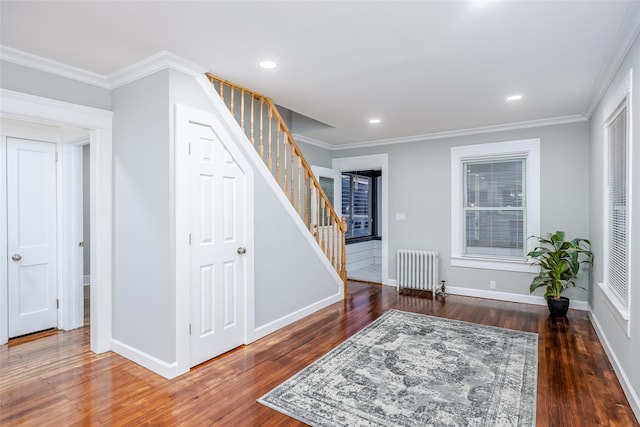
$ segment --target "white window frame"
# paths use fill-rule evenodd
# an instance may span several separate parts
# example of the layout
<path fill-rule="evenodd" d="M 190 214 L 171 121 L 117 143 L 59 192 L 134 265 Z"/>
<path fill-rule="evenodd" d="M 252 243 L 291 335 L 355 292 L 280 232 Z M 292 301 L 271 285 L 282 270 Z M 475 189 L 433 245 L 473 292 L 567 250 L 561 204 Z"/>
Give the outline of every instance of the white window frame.
<path fill-rule="evenodd" d="M 630 338 L 631 278 L 631 238 L 627 239 L 626 255 L 627 259 L 627 277 L 626 302 L 621 300 L 617 292 L 611 289 L 608 283 L 609 261 L 609 208 L 608 204 L 609 198 L 608 173 L 609 152 L 608 127 L 624 107 L 627 109 L 626 116 L 626 189 L 627 193 L 626 200 L 626 220 L 627 236 L 631 237 L 631 228 L 632 214 L 631 210 L 632 202 L 631 198 L 632 194 L 632 107 L 631 91 L 632 85 L 632 71 L 631 69 L 612 96 L 611 100 L 603 111 L 603 174 L 602 178 L 603 192 L 603 248 L 602 255 L 603 275 L 602 282 L 597 283 L 605 297 L 604 301 L 618 323 Z"/>
<path fill-rule="evenodd" d="M 511 257 L 502 258 L 493 256 L 488 257 L 464 255 L 464 214 L 463 203 L 464 163 L 470 161 L 497 160 L 507 158 L 521 157 L 526 159 L 525 169 L 526 177 L 525 181 L 526 207 L 526 227 L 525 238 L 532 235 L 540 236 L 540 138 L 529 139 L 451 147 L 451 266 L 522 272 L 536 272 L 536 267 L 531 265 L 530 260 L 525 257 L 520 259 Z M 534 239 L 526 239 L 525 254 L 534 249 L 535 243 Z"/>

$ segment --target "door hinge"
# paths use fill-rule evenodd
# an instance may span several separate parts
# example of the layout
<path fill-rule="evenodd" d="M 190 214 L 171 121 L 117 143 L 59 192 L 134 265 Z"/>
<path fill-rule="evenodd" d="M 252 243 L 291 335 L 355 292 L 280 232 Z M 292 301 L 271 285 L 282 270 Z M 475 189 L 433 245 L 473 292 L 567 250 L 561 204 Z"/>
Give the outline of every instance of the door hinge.
<path fill-rule="evenodd" d="M 188 154 L 191 155 L 191 143 L 189 143 L 188 146 Z"/>
<path fill-rule="evenodd" d="M 189 334 L 191 337 L 191 333 L 192 327 L 191 329 L 191 324 L 189 324 Z"/>
<path fill-rule="evenodd" d="M 56 299 L 56 309 L 59 309 L 59 299 Z"/>
<path fill-rule="evenodd" d="M 191 245 L 192 241 L 192 236 L 190 232 L 189 234 L 189 245 Z"/>
<path fill-rule="evenodd" d="M 55 152 L 55 162 L 58 162 L 58 152 Z"/>

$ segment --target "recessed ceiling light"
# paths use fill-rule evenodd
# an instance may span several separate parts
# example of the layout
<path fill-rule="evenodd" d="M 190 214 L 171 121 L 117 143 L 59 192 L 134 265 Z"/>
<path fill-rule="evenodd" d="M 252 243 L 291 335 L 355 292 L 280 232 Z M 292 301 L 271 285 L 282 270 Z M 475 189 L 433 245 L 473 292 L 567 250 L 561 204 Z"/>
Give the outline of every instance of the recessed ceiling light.
<path fill-rule="evenodd" d="M 277 67 L 277 63 L 275 61 L 269 60 L 261 60 L 259 64 L 261 68 L 266 69 L 273 69 Z"/>
<path fill-rule="evenodd" d="M 377 118 L 373 118 L 369 120 L 369 123 L 372 124 L 377 124 L 381 122 L 381 119 Z"/>
<path fill-rule="evenodd" d="M 507 97 L 507 101 L 513 101 L 520 100 L 522 97 L 522 95 L 512 95 Z"/>

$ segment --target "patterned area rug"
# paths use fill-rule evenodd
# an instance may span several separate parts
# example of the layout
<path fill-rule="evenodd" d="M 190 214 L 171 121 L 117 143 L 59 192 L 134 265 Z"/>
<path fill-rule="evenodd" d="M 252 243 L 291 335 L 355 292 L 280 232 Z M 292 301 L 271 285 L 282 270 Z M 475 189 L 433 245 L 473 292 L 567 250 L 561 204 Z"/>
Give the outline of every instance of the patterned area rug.
<path fill-rule="evenodd" d="M 265 405 L 313 426 L 535 426 L 537 368 L 537 334 L 486 326 L 424 315 L 391 310 L 333 350 L 258 400 Z"/>

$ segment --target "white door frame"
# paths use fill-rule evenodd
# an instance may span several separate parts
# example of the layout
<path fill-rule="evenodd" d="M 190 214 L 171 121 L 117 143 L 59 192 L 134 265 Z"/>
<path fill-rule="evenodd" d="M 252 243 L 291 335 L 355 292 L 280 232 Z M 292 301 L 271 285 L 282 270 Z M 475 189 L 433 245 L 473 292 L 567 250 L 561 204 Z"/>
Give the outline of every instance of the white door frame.
<path fill-rule="evenodd" d="M 190 315 L 190 229 L 190 209 L 191 203 L 190 166 L 188 140 L 188 126 L 194 123 L 210 127 L 222 142 L 245 174 L 246 180 L 246 222 L 245 238 L 247 251 L 245 255 L 245 328 L 245 345 L 250 342 L 255 326 L 254 303 L 254 184 L 253 169 L 226 128 L 215 114 L 180 105 L 175 105 L 175 194 L 174 200 L 175 212 L 175 246 L 176 320 L 176 353 L 175 376 L 188 372 L 190 368 L 190 337 L 189 333 Z"/>
<path fill-rule="evenodd" d="M 332 168 L 342 171 L 365 170 L 382 170 L 382 199 L 381 203 L 382 219 L 381 223 L 382 227 L 382 244 L 381 253 L 382 282 L 386 285 L 395 286 L 394 282 L 389 279 L 388 265 L 389 261 L 388 250 L 389 235 L 388 234 L 388 223 L 389 219 L 388 210 L 388 153 L 381 154 L 339 158 L 332 159 Z"/>
<path fill-rule="evenodd" d="M 65 126 L 88 129 L 91 148 L 90 168 L 91 172 L 91 198 L 90 203 L 91 233 L 91 268 L 93 280 L 91 306 L 90 348 L 97 354 L 111 349 L 112 284 L 112 112 L 95 108 L 40 97 L 4 89 L 0 89 L 0 117 L 54 126 Z M 0 345 L 8 342 L 7 283 L 5 273 L 0 278 Z M 72 281 L 67 284 L 69 290 L 62 289 L 61 302 L 71 309 L 78 304 L 77 297 L 81 298 L 82 287 L 77 286 L 75 295 L 72 291 L 73 287 Z M 69 329 L 79 321 L 77 310 L 72 310 L 61 317 L 59 326 Z M 68 152 L 69 168 L 66 173 L 72 173 L 68 178 L 73 181 L 74 169 L 73 148 L 63 144 L 62 156 Z M 67 248 L 77 239 L 72 230 L 64 230 L 59 244 Z M 68 256 L 62 261 L 64 265 L 62 271 L 73 272 L 74 256 Z M 63 200 L 67 205 L 64 212 L 71 212 L 73 208 L 73 198 Z M 0 259 L 7 259 L 6 245 L 0 245 Z M 2 230 L 1 241 L 6 241 L 6 230 Z M 1 188 L 6 195 L 6 183 Z M 67 178 L 62 167 L 63 181 Z M 0 272 L 6 273 L 4 265 Z M 66 322 L 71 322 L 68 328 Z"/>

